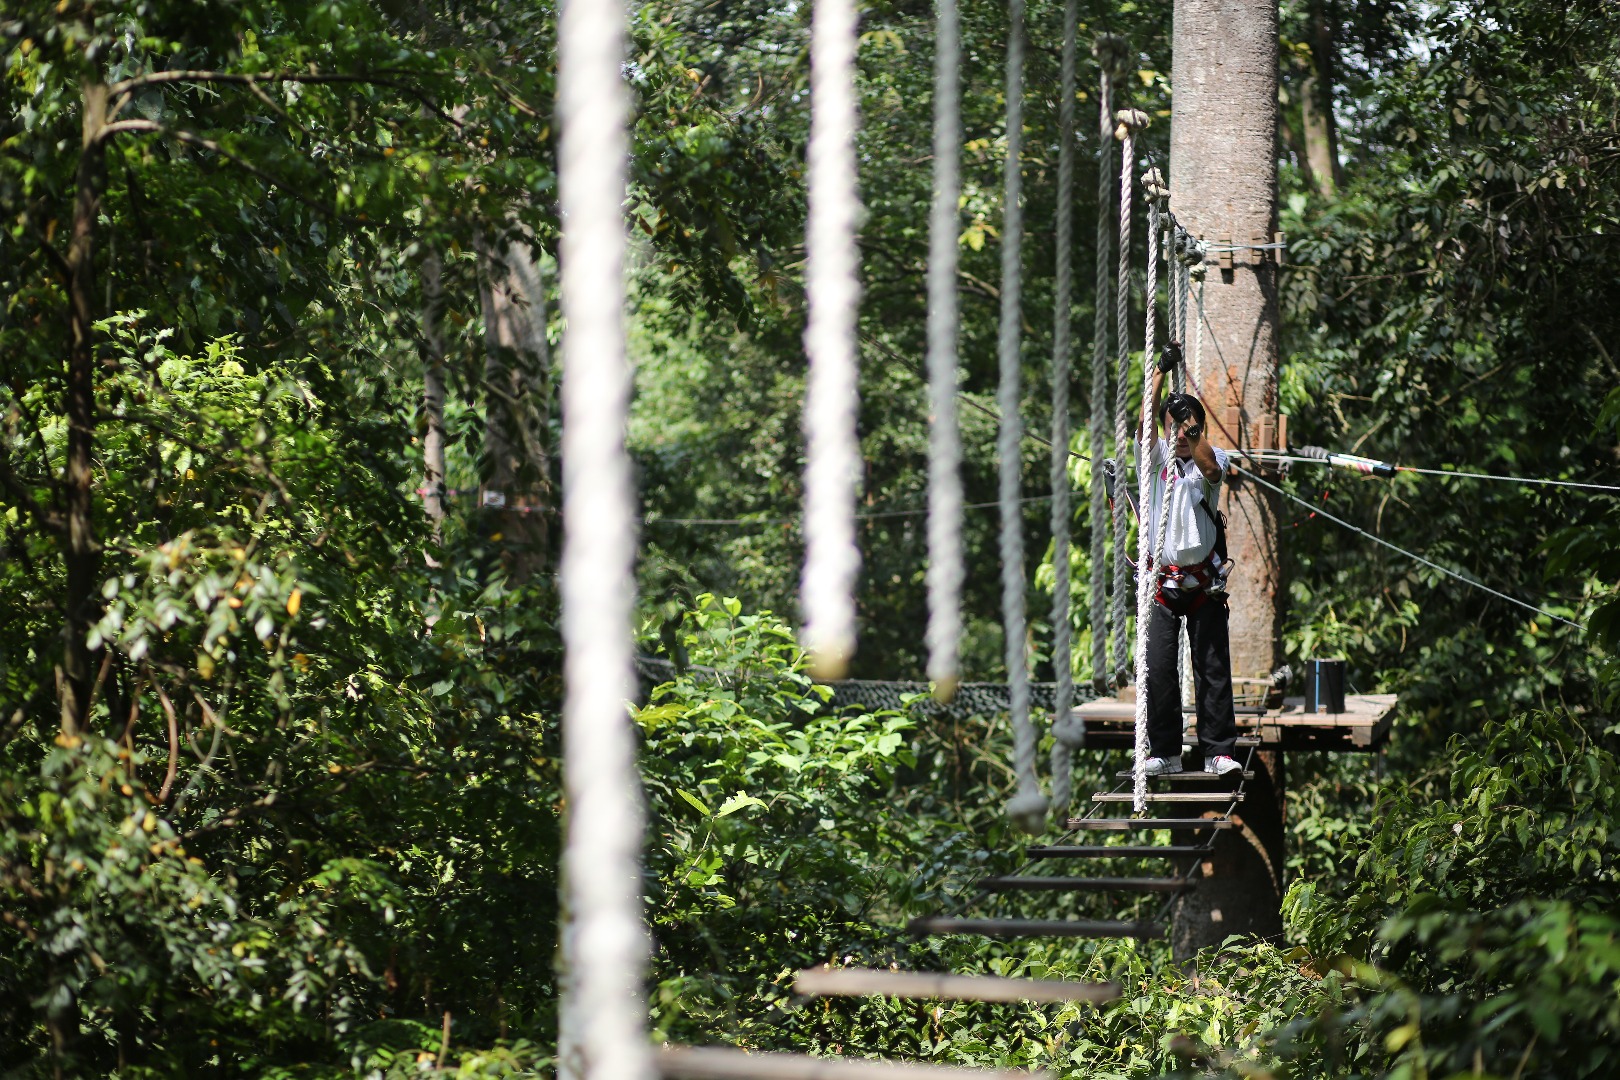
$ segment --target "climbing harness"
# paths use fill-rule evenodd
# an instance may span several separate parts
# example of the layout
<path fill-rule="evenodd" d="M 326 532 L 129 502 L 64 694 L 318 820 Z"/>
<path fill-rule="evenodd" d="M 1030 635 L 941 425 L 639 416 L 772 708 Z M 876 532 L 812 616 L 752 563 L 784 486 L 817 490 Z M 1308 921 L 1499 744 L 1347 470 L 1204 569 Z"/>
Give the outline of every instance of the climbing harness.
<path fill-rule="evenodd" d="M 928 595 L 928 675 L 939 700 L 949 701 L 958 685 L 961 631 L 961 595 L 963 579 L 961 445 L 957 408 L 958 376 L 958 333 L 957 278 L 960 177 L 959 71 L 960 43 L 957 0 L 938 0 L 936 35 L 933 148 L 934 189 L 929 236 L 927 354 L 930 420 L 928 537 L 929 559 L 926 575 Z"/>

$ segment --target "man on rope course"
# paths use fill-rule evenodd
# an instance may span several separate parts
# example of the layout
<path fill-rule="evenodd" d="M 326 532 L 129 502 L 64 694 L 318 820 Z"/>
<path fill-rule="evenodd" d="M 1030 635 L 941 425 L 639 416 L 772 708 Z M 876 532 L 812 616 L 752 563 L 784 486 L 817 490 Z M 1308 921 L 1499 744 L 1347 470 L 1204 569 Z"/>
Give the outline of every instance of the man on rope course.
<path fill-rule="evenodd" d="M 1164 433 L 1163 460 L 1169 462 L 1154 479 L 1151 510 L 1143 527 L 1152 528 L 1159 544 L 1146 571 L 1156 572 L 1156 594 L 1147 633 L 1147 724 L 1151 753 L 1144 767 L 1149 776 L 1182 772 L 1182 718 L 1178 667 L 1180 622 L 1186 621 L 1196 692 L 1197 729 L 1207 772 L 1221 776 L 1240 767 L 1231 755 L 1237 737 L 1231 678 L 1226 581 L 1232 565 L 1227 556 L 1224 522 L 1218 509 L 1221 486 L 1228 464 L 1228 454 L 1205 438 L 1205 409 L 1197 397 L 1181 392 L 1162 399 L 1165 376 L 1181 364 L 1181 348 L 1173 341 L 1164 347 L 1152 383 L 1155 422 Z"/>

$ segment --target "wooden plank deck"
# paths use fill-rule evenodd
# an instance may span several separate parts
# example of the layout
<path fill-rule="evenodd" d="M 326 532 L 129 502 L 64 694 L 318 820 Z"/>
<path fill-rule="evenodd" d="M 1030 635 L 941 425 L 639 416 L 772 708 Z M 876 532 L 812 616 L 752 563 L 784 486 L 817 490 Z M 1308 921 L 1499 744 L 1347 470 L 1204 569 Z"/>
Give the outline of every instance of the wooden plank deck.
<path fill-rule="evenodd" d="M 1347 694 L 1343 714 L 1305 713 L 1303 698 L 1286 698 L 1281 709 L 1256 714 L 1256 710 L 1239 711 L 1235 721 L 1241 734 L 1259 736 L 1262 749 L 1309 749 L 1346 752 L 1377 752 L 1387 740 L 1393 720 L 1397 694 L 1353 695 Z M 1073 711 L 1086 725 L 1088 745 L 1111 748 L 1132 746 L 1135 702 L 1103 697 L 1081 705 Z M 1195 720 L 1189 714 L 1186 731 L 1188 742 L 1196 743 Z"/>

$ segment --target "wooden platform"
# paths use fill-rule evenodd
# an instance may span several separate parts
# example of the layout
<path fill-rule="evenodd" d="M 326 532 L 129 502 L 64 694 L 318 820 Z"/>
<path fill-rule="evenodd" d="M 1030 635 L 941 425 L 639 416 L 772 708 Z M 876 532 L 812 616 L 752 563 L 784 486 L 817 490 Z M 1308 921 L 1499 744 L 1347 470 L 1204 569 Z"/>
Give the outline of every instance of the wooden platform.
<path fill-rule="evenodd" d="M 1286 698 L 1280 711 L 1240 710 L 1235 719 L 1240 733 L 1259 737 L 1262 749 L 1308 749 L 1347 752 L 1377 752 L 1387 739 L 1393 720 L 1397 694 L 1370 695 L 1346 695 L 1346 711 L 1341 714 L 1305 713 L 1303 698 Z M 1087 745 L 1103 748 L 1130 747 L 1133 743 L 1135 702 L 1103 697 L 1077 707 L 1073 713 L 1086 724 Z M 1196 744 L 1195 720 L 1189 715 L 1186 736 L 1189 743 Z"/>

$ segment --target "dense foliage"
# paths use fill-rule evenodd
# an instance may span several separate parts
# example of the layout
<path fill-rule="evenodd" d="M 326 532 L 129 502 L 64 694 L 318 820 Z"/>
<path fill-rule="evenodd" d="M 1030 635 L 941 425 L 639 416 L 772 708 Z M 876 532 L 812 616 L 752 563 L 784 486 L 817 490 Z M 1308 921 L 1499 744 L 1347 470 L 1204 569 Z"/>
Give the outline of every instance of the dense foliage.
<path fill-rule="evenodd" d="M 532 0 L 70 0 L 0 3 L 0 1071 L 17 1076 L 551 1074 L 556 1032 L 559 663 L 551 560 L 556 551 L 553 90 L 555 5 Z M 1615 650 L 1620 611 L 1610 560 L 1620 534 L 1607 494 L 1407 473 L 1389 481 L 1295 467 L 1285 535 L 1289 656 L 1344 651 L 1358 690 L 1400 690 L 1402 718 L 1388 762 L 1290 757 L 1289 941 L 1231 944 L 1188 975 L 1155 946 L 914 941 L 893 932 L 909 915 L 962 905 L 978 872 L 1011 869 L 1004 719 L 834 708 L 807 676 L 787 622 L 797 579 L 807 5 L 651 0 L 633 9 L 634 449 L 644 509 L 642 645 L 681 666 L 633 712 L 644 747 L 654 1030 L 678 1041 L 1054 1069 L 1067 1075 L 1604 1076 L 1617 1054 Z M 1285 402 L 1296 440 L 1422 466 L 1612 484 L 1618 481 L 1620 13 L 1601 3 L 1288 1 L 1282 8 Z M 864 511 L 863 550 L 861 674 L 915 678 L 920 668 L 927 421 L 921 381 L 932 50 L 930 4 L 880 0 L 861 14 Z M 968 502 L 994 497 L 992 393 L 999 243 L 1004 5 L 964 0 L 963 380 Z M 1060 3 L 1032 0 L 1026 124 L 1026 422 L 1047 420 Z M 788 973 L 816 962 L 1115 979 L 1124 999 L 1105 1009 L 793 999 Z M 1094 0 L 1081 31 L 1125 33 L 1138 58 L 1121 98 L 1156 117 L 1145 144 L 1162 157 L 1167 141 L 1170 3 Z M 1001 677 L 992 512 L 968 516 L 968 674 Z M 1527 612 L 1337 529 L 1316 507 L 1588 629 Z M 533 252 L 527 345 L 499 330 L 512 245 Z M 1045 449 L 1028 444 L 1028 534 L 1044 537 Z M 1075 265 L 1090 267 L 1094 207 L 1080 200 Z M 442 431 L 446 511 L 423 475 Z M 1036 542 L 1028 566 L 1034 612 L 1051 577 Z M 1076 187 L 1095 189 L 1089 125 Z M 1083 342 L 1094 312 L 1083 288 L 1072 315 Z M 1118 766 L 1087 751 L 1080 783 Z"/>

